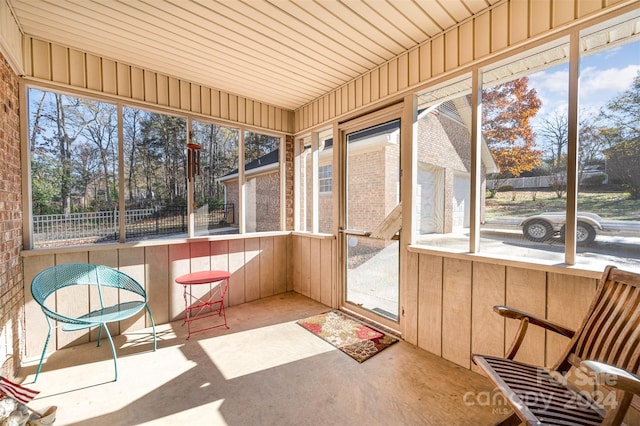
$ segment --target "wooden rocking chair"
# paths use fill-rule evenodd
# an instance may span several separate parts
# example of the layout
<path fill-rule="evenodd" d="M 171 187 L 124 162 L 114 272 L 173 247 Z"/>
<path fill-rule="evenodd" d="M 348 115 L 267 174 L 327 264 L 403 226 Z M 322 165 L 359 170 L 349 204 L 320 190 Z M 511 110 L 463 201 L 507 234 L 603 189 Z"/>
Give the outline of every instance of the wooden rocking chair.
<path fill-rule="evenodd" d="M 637 375 L 640 368 L 640 275 L 619 270 L 609 265 L 604 271 L 593 301 L 583 322 L 575 332 L 562 326 L 524 312 L 498 305 L 493 309 L 504 317 L 520 320 L 520 327 L 512 345 L 504 358 L 478 355 L 473 356 L 474 361 L 504 395 L 514 413 L 498 424 L 505 425 L 516 425 L 522 422 L 529 425 L 618 425 L 622 423 L 634 395 L 640 395 L 640 380 Z M 563 354 L 552 369 L 547 369 L 529 365 L 514 360 L 530 323 L 565 336 L 571 339 Z M 589 378 L 595 381 L 591 392 L 581 391 L 565 380 L 572 366 L 590 372 Z"/>

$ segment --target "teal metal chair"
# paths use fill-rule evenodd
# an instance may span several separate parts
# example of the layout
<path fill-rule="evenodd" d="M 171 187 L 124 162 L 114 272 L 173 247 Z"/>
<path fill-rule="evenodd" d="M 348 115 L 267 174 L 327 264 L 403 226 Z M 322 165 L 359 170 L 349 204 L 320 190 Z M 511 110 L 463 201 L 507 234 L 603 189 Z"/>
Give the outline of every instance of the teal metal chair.
<path fill-rule="evenodd" d="M 147 300 L 146 292 L 142 286 L 135 280 L 121 271 L 102 265 L 90 264 L 61 264 L 47 269 L 39 273 L 32 281 L 31 290 L 34 300 L 40 305 L 48 323 L 49 329 L 35 377 L 34 382 L 36 381 L 40 372 L 52 330 L 59 327 L 64 331 L 73 331 L 98 327 L 98 333 L 97 346 L 100 346 L 102 328 L 104 329 L 110 343 L 114 361 L 115 377 L 114 382 L 118 377 L 116 351 L 107 324 L 120 321 L 131 317 L 146 308 L 151 321 L 153 332 L 153 342 L 154 352 L 157 348 L 155 325 Z M 96 286 L 99 297 L 99 308 L 78 317 L 72 317 L 56 311 L 49 306 L 56 304 L 51 302 L 47 307 L 47 299 L 59 290 L 72 286 Z M 104 306 L 103 291 L 105 287 L 114 288 L 140 296 L 138 300 L 128 301 L 108 306 Z M 53 320 L 58 323 L 54 327 Z"/>

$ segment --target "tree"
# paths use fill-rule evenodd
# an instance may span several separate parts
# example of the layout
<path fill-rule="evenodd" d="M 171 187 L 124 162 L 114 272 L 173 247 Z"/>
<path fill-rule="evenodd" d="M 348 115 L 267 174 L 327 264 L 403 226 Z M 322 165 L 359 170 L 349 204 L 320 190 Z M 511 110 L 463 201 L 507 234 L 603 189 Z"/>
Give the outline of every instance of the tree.
<path fill-rule="evenodd" d="M 535 90 L 528 88 L 528 77 L 523 77 L 489 88 L 483 92 L 482 124 L 482 130 L 499 170 L 493 190 L 494 194 L 499 187 L 500 180 L 511 177 L 517 177 L 523 172 L 532 170 L 541 164 L 542 151 L 535 149 L 535 135 L 530 123 L 531 118 L 536 115 L 542 104 Z"/>
<path fill-rule="evenodd" d="M 621 94 L 608 102 L 601 115 L 609 123 L 608 127 L 601 128 L 601 135 L 606 140 L 609 147 L 605 152 L 610 173 L 614 173 L 623 186 L 629 193 L 633 199 L 640 199 L 640 75 L 638 71 L 629 88 Z"/>

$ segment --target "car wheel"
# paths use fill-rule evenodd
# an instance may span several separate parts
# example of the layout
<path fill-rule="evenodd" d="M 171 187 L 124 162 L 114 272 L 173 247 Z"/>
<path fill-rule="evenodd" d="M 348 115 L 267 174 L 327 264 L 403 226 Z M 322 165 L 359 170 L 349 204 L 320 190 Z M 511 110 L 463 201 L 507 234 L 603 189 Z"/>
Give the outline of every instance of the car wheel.
<path fill-rule="evenodd" d="M 552 237 L 553 233 L 553 228 L 551 224 L 543 220 L 533 220 L 524 224 L 523 232 L 524 236 L 528 239 L 535 242 L 542 242 L 546 241 Z"/>
<path fill-rule="evenodd" d="M 586 222 L 578 221 L 576 231 L 576 243 L 582 245 L 586 245 L 591 243 L 595 240 L 596 236 L 596 231 L 594 227 Z M 564 241 L 566 229 L 566 225 L 563 225 L 560 231 L 561 237 Z"/>

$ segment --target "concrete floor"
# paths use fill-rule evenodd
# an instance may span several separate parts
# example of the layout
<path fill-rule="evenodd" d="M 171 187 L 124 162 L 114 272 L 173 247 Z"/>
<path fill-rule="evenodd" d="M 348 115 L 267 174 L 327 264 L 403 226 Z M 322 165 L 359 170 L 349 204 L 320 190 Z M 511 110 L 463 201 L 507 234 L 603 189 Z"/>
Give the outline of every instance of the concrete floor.
<path fill-rule="evenodd" d="M 487 406 L 484 402 L 491 393 L 489 382 L 483 377 L 401 341 L 361 364 L 296 324 L 297 320 L 329 309 L 296 293 L 288 293 L 229 308 L 227 312 L 230 329 L 219 328 L 193 335 L 189 341 L 185 341 L 186 331 L 179 321 L 158 327 L 158 351 L 153 353 L 148 329 L 115 338 L 118 355 L 119 379 L 114 383 L 110 347 L 106 341 L 98 348 L 92 343 L 58 351 L 47 359 L 37 383 L 32 384 L 37 363 L 26 364 L 21 371 L 27 385 L 42 392 L 29 406 L 38 411 L 52 405 L 58 406 L 56 425 L 417 425 L 473 425 L 492 424 L 502 416 L 505 407 Z"/>

